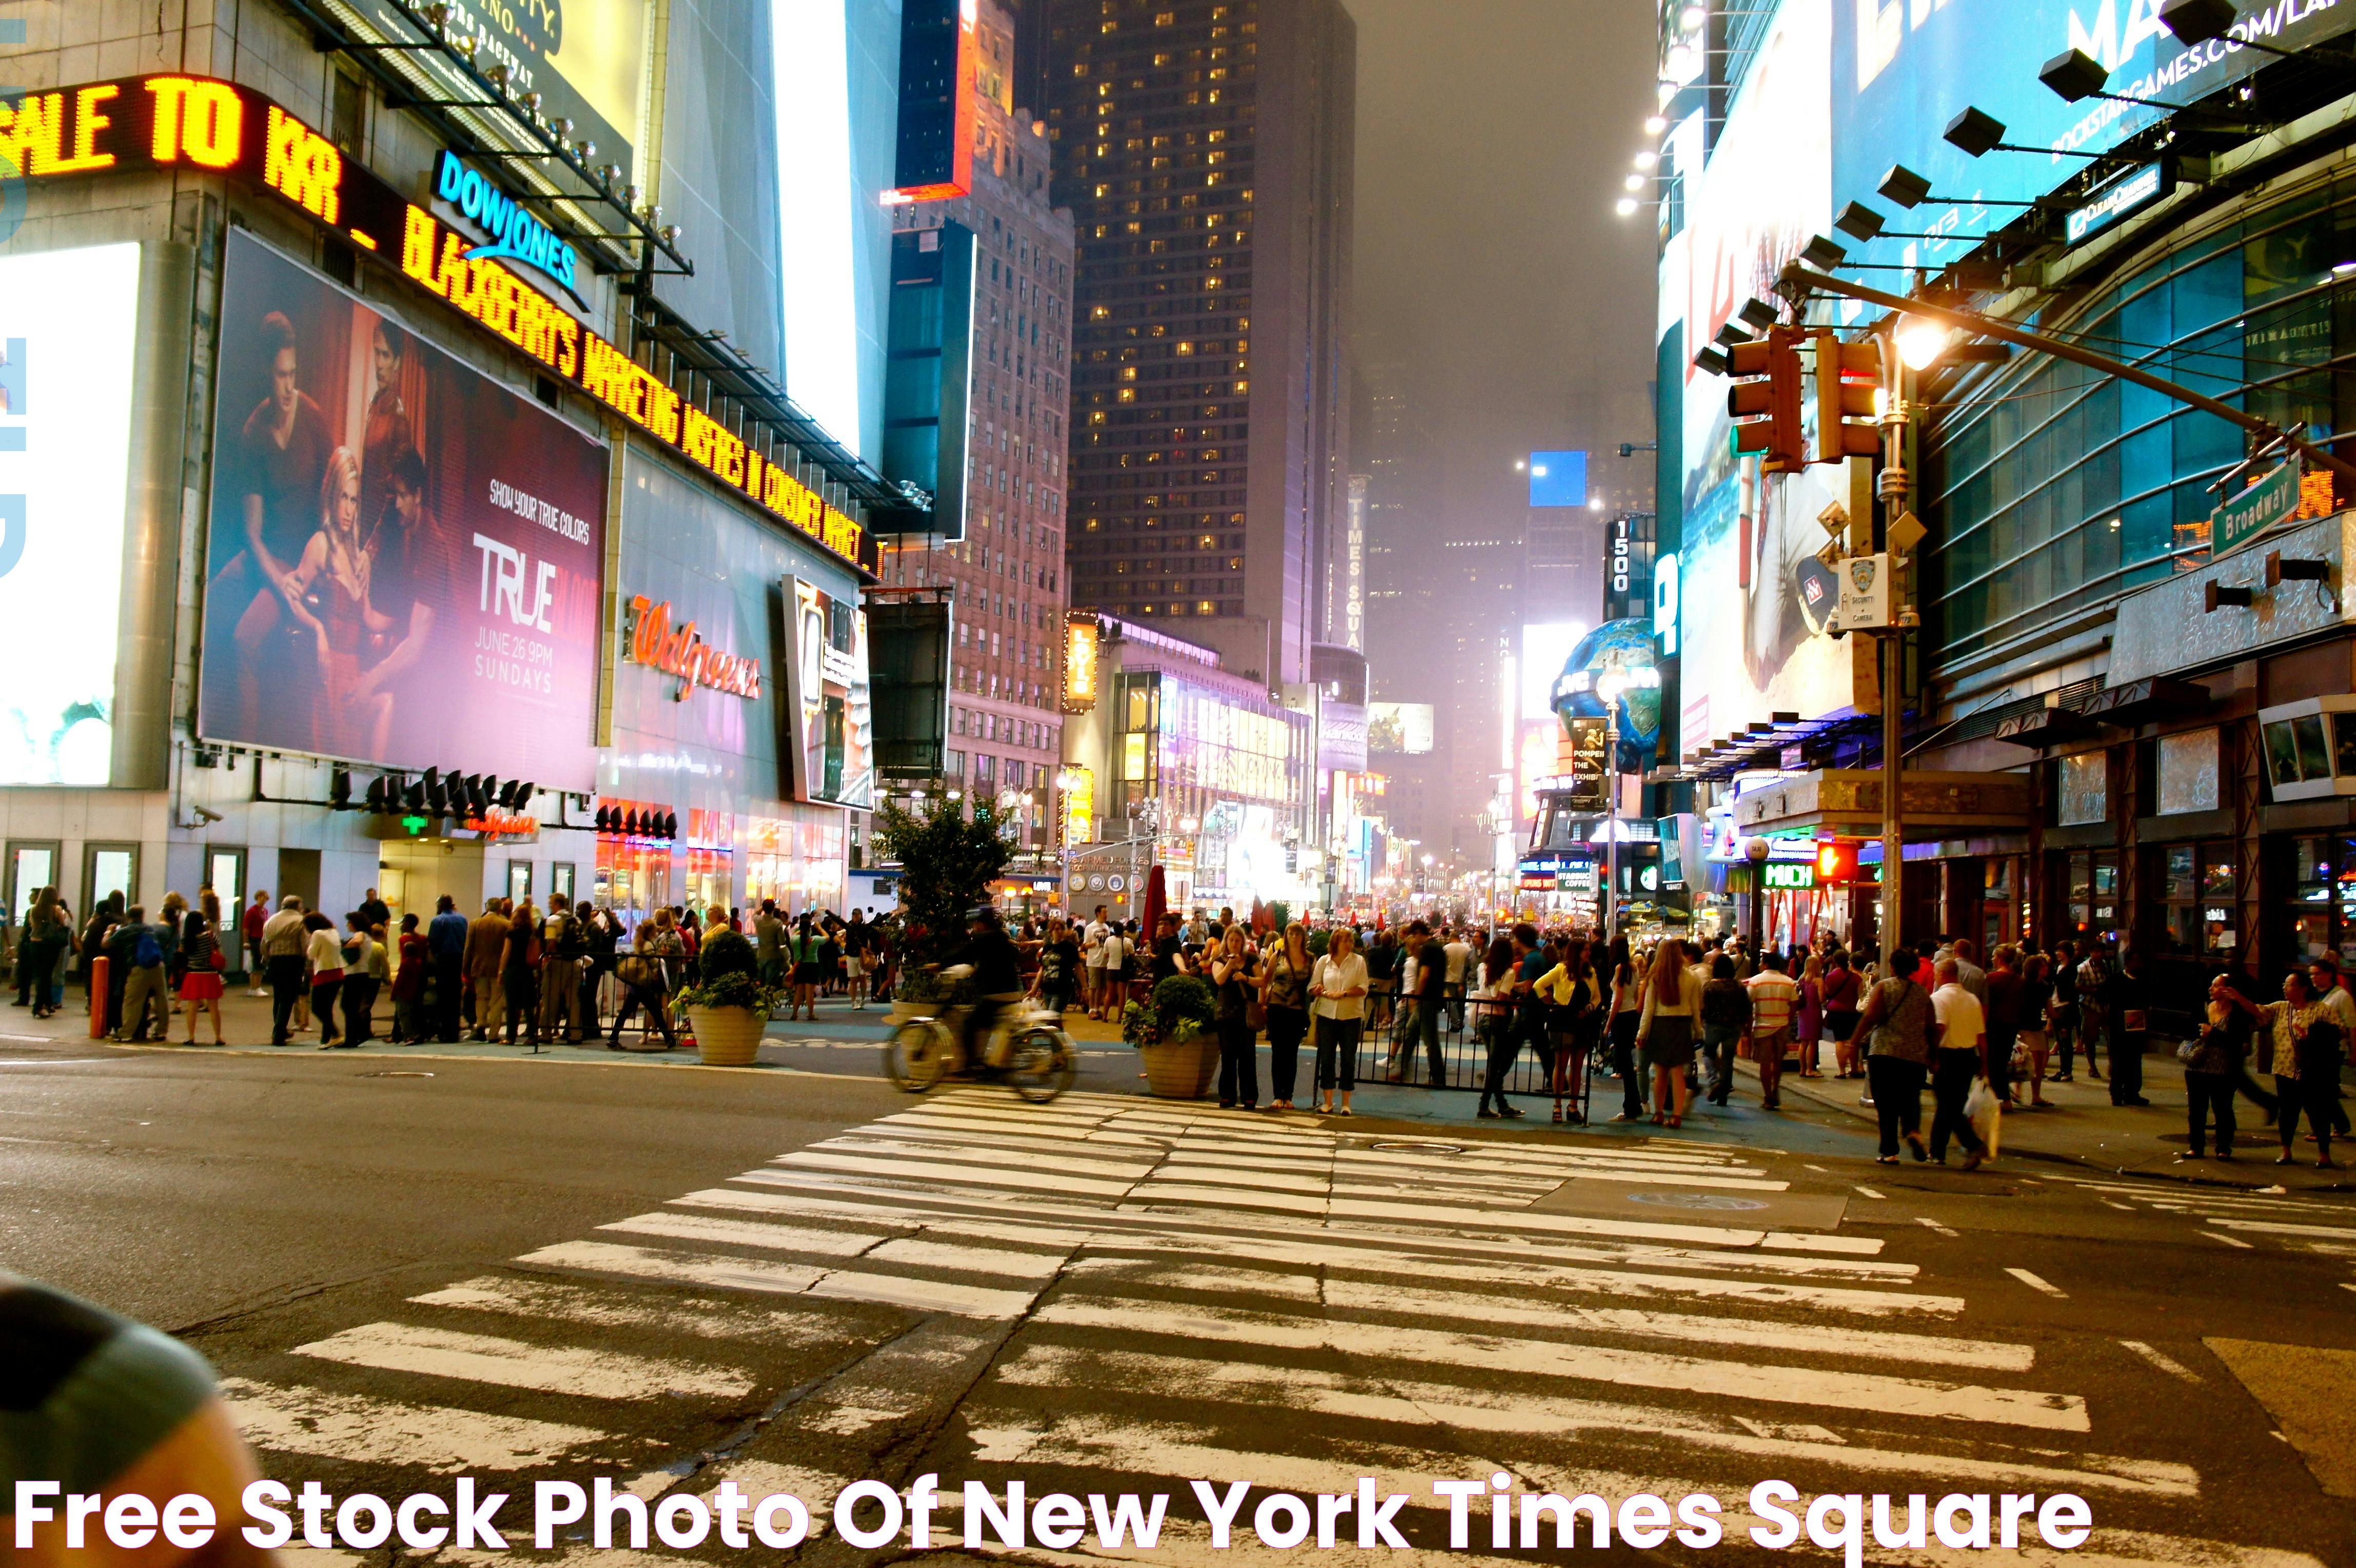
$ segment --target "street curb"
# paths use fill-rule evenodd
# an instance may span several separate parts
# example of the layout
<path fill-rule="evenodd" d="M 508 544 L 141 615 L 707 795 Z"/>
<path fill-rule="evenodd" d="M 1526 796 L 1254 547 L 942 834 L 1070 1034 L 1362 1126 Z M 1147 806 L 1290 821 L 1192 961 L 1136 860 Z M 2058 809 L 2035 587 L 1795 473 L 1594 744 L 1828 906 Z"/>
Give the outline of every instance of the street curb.
<path fill-rule="evenodd" d="M 617 1060 L 580 1059 L 542 1054 L 510 1057 L 477 1056 L 395 1048 L 356 1047 L 341 1052 L 343 1059 L 377 1059 L 503 1064 L 514 1063 L 586 1068 L 691 1068 L 705 1072 L 829 1078 L 841 1078 L 848 1075 L 819 1073 L 782 1065 L 723 1066 L 706 1064 L 691 1058 L 665 1060 L 629 1059 L 629 1056 L 648 1056 L 653 1053 L 631 1053 Z M 327 1054 L 313 1047 L 232 1047 L 169 1045 L 124 1042 L 92 1042 L 121 1052 L 239 1056 L 288 1059 L 315 1059 Z"/>
<path fill-rule="evenodd" d="M 2118 1166 L 2081 1155 L 2018 1147 L 2005 1150 L 1999 1157 L 2068 1166 L 2125 1178 L 2240 1193 L 2262 1192 L 2262 1188 L 2251 1184 L 2169 1171 L 2147 1171 Z M 1785 1075 L 1779 1084 L 1778 1093 L 1788 1093 L 1877 1126 L 1879 1119 L 1855 1102 L 1845 1103 L 1797 1085 L 1811 1082 Z M 2287 1188 L 2286 1193 L 2331 1195 L 2356 1192 L 2356 1183 L 2342 1181 L 2327 1186 Z"/>

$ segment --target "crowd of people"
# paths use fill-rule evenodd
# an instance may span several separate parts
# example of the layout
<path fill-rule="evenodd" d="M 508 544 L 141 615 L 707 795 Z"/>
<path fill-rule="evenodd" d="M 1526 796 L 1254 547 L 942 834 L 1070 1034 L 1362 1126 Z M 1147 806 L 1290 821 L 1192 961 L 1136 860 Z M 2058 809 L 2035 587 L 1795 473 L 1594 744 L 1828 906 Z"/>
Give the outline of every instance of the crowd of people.
<path fill-rule="evenodd" d="M 168 892 L 152 921 L 144 907 L 110 894 L 80 926 L 53 886 L 31 895 L 14 949 L 15 1004 L 46 1018 L 63 1006 L 67 984 L 77 980 L 109 1038 L 123 1042 L 169 1041 L 173 1014 L 187 1018 L 186 1044 L 227 1044 L 220 1008 L 228 978 L 242 969 L 250 997 L 272 999 L 269 1044 L 285 1047 L 316 1027 L 318 1048 L 350 1048 L 377 1038 L 380 1004 L 390 1004 L 387 1042 L 579 1043 L 602 1034 L 610 1049 L 670 1049 L 679 1044 L 669 997 L 695 978 L 701 942 L 713 930 L 734 929 L 756 943 L 765 979 L 814 1015 L 817 995 L 851 995 L 859 1008 L 889 996 L 900 940 L 897 918 L 806 913 L 788 924 L 771 899 L 754 911 L 659 907 L 628 929 L 616 911 L 584 900 L 490 897 L 471 918 L 445 894 L 429 917 L 394 913 L 372 887 L 339 924 L 291 894 L 273 901 L 262 889 L 228 923 L 213 888 L 201 888 L 196 904 Z M 643 1019 L 632 1045 L 626 1026 Z"/>

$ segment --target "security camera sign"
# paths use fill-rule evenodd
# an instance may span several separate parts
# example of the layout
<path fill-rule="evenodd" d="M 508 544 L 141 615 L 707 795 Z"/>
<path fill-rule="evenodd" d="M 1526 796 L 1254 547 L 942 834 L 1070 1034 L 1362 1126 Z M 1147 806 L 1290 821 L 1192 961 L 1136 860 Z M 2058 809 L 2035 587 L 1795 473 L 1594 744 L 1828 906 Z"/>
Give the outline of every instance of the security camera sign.
<path fill-rule="evenodd" d="M 1852 557 L 1838 564 L 1838 603 L 1835 625 L 1845 633 L 1887 629 L 1893 622 L 1890 559 L 1887 553 Z"/>

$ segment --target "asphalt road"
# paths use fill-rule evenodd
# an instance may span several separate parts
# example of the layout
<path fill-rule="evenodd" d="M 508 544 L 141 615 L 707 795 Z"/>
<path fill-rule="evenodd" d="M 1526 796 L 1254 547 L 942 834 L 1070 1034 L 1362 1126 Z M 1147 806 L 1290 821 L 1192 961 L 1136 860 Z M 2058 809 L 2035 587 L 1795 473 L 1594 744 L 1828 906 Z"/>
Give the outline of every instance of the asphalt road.
<path fill-rule="evenodd" d="M 1516 1493 L 1713 1495 L 1728 1542 L 1695 1562 L 1787 1561 L 1748 1544 L 1752 1484 L 1780 1477 L 1802 1494 L 1947 1494 L 2082 1496 L 2094 1531 L 2074 1560 L 2255 1568 L 2356 1563 L 2356 1205 L 2337 1195 L 2219 1191 L 2010 1160 L 1980 1174 L 1872 1165 L 1843 1140 L 1626 1136 L 1241 1114 L 1084 1090 L 1046 1109 L 973 1088 L 912 1101 L 867 1076 L 338 1054 L 120 1053 L 70 1039 L 0 1045 L 0 1262 L 179 1332 L 211 1359 L 268 1475 L 336 1493 L 450 1493 L 455 1474 L 512 1495 L 498 1521 L 527 1546 L 533 1481 L 604 1477 L 644 1498 L 791 1492 L 819 1517 L 804 1562 L 928 1553 L 854 1551 L 829 1527 L 830 1498 L 850 1480 L 941 1477 L 931 1556 L 958 1542 L 965 1480 L 1068 1495 L 1170 1494 L 1161 1545 L 1141 1560 L 1206 1563 L 1316 1554 L 1260 1546 L 1251 1520 L 1269 1494 L 1408 1493 L 1394 1528 L 1436 1558 L 1450 1533 L 1432 1480 L 1507 1475 Z M 1255 1484 L 1221 1552 L 1188 1481 Z M 631 1560 L 626 1530 L 605 1553 L 582 1523 L 555 1530 L 565 1555 L 598 1564 Z M 1556 1555 L 1491 1545 L 1488 1506 L 1473 1504 L 1464 1558 Z M 1114 1556 L 1091 1525 L 1076 1543 L 1015 1553 L 1042 1563 Z M 1883 1552 L 1866 1538 L 1869 1562 L 1977 1561 L 1937 1546 Z M 433 1554 L 337 1545 L 316 1566 Z M 712 1541 L 645 1555 L 743 1558 Z"/>

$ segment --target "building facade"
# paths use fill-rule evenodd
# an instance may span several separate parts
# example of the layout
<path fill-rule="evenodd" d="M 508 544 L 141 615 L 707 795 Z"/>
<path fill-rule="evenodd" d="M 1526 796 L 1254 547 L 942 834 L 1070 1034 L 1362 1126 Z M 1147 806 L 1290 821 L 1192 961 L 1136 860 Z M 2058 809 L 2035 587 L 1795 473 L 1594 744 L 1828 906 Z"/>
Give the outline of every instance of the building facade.
<path fill-rule="evenodd" d="M 55 666 L 11 683 L 0 796 L 6 908 L 55 885 L 79 914 L 110 895 L 147 906 L 209 886 L 230 912 L 263 888 L 337 915 L 378 887 L 399 914 L 499 896 L 598 897 L 635 918 L 658 905 L 836 907 L 875 781 L 862 592 L 880 562 L 868 526 L 904 499 L 731 343 L 782 346 L 788 312 L 774 156 L 744 155 L 711 106 L 726 102 L 761 121 L 775 95 L 766 49 L 729 54 L 707 72 L 704 31 L 760 21 L 620 1 L 622 59 L 520 54 L 464 17 L 362 5 L 320 17 L 263 4 L 162 28 L 113 6 L 34 4 L 0 53 L 13 87 L 0 119 L 0 604 L 36 645 L 56 639 Z M 845 48 L 889 75 L 899 27 L 845 7 Z M 705 231 L 675 220 L 701 209 L 728 218 Z M 722 260 L 691 275 L 695 246 Z"/>
<path fill-rule="evenodd" d="M 1306 681 L 1309 646 L 1324 639 L 1325 577 L 1347 525 L 1350 254 L 1355 53 L 1354 23 L 1334 0 L 1048 0 L 1046 125 L 1056 150 L 1055 196 L 1077 219 L 1069 546 L 1074 602 L 1219 649 L 1230 668 L 1280 686 Z"/>
<path fill-rule="evenodd" d="M 979 97 L 974 188 L 969 197 L 900 208 L 897 221 L 904 231 L 960 223 L 976 235 L 972 378 L 968 441 L 969 477 L 964 539 L 911 536 L 885 552 L 882 572 L 885 587 L 943 586 L 953 594 L 952 696 L 945 756 L 946 785 L 998 801 L 1021 815 L 1025 848 L 1043 853 L 1055 843 L 1055 777 L 1061 754 L 1062 657 L 1067 590 L 1065 542 L 1074 245 L 1072 214 L 1051 204 L 1051 144 L 1027 110 L 1012 106 L 1012 83 L 1023 16 L 986 1 L 980 12 Z"/>

